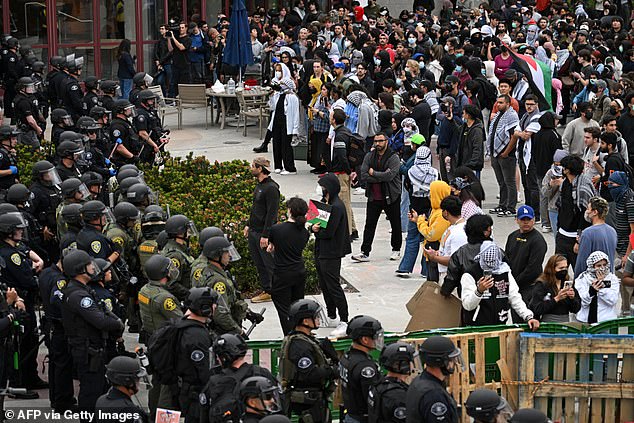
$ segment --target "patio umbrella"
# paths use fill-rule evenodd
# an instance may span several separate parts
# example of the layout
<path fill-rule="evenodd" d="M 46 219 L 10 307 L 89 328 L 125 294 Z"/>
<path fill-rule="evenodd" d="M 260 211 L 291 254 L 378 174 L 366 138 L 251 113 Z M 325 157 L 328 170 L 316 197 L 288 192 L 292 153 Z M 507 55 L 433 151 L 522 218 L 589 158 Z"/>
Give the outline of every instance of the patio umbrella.
<path fill-rule="evenodd" d="M 239 80 L 240 82 L 243 68 L 253 63 L 254 61 L 253 57 L 249 25 L 247 11 L 243 0 L 234 0 L 230 21 L 230 24 L 223 56 L 223 62 L 230 65 L 238 67 L 240 75 Z"/>

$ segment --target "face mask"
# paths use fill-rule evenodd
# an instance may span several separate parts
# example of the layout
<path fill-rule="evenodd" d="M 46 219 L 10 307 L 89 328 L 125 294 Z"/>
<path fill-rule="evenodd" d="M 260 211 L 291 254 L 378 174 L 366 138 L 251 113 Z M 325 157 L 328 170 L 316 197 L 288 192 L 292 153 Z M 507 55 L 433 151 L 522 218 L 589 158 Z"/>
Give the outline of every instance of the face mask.
<path fill-rule="evenodd" d="M 584 115 L 588 120 L 592 119 L 593 113 L 592 111 L 586 111 L 584 114 Z"/>
<path fill-rule="evenodd" d="M 376 66 L 380 66 L 381 61 L 377 58 L 375 56 L 374 61 L 374 62 Z"/>
<path fill-rule="evenodd" d="M 449 47 L 450 46 L 446 45 L 445 44 L 444 49 L 447 53 L 449 51 Z"/>
<path fill-rule="evenodd" d="M 419 62 L 419 68 L 420 70 L 424 70 L 425 69 L 425 65 L 424 62 Z M 633 107 L 634 109 L 634 106 Z"/>
<path fill-rule="evenodd" d="M 462 72 L 462 66 L 458 65 L 457 67 L 456 65 L 455 71 L 458 72 Z"/>
<path fill-rule="evenodd" d="M 513 29 L 517 28 L 517 23 L 515 22 L 512 23 L 512 28 L 515 28 Z"/>
<path fill-rule="evenodd" d="M 309 88 L 310 93 L 313 94 L 317 93 L 317 89 L 313 87 L 311 88 Z"/>
<path fill-rule="evenodd" d="M 481 69 L 481 74 L 484 76 L 486 76 L 486 69 Z"/>
<path fill-rule="evenodd" d="M 619 50 L 622 54 L 623 53 L 623 49 L 624 50 L 622 45 L 620 47 L 619 45 Z"/>
<path fill-rule="evenodd" d="M 397 86 L 400 86 L 398 87 L 402 86 L 403 83 L 401 79 L 399 78 L 397 78 L 395 82 Z"/>
<path fill-rule="evenodd" d="M 588 223 L 592 223 L 592 216 L 591 216 L 589 211 L 586 210 L 584 213 L 584 218 Z"/>
<path fill-rule="evenodd" d="M 456 58 L 463 56 L 463 53 L 456 53 Z"/>
<path fill-rule="evenodd" d="M 568 273 L 568 271 L 566 270 L 560 270 L 562 271 L 558 271 L 555 273 L 555 277 L 558 279 L 556 280 L 564 281 Z"/>
<path fill-rule="evenodd" d="M 415 44 L 417 40 L 416 38 L 408 38 L 408 43 L 411 44 Z"/>
<path fill-rule="evenodd" d="M 610 110 L 610 114 L 614 116 L 616 116 L 618 112 L 618 111 L 615 107 L 611 107 Z"/>
<path fill-rule="evenodd" d="M 351 46 L 352 44 L 352 42 L 347 40 L 347 41 L 344 42 L 344 46 L 347 48 Z"/>
<path fill-rule="evenodd" d="M 281 71 L 276 71 L 275 74 L 275 78 L 280 80 L 282 79 L 282 75 L 283 75 Z"/>

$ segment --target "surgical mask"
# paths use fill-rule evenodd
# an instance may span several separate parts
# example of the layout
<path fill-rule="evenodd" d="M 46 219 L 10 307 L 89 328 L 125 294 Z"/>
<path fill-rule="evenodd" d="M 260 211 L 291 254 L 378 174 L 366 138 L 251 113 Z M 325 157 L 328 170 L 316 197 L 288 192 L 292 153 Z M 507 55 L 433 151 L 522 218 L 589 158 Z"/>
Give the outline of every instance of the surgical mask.
<path fill-rule="evenodd" d="M 481 69 L 481 74 L 484 76 L 486 76 L 486 69 Z"/>
<path fill-rule="evenodd" d="M 588 223 L 592 223 L 592 216 L 591 216 L 589 211 L 587 209 L 584 213 L 584 218 Z"/>
<path fill-rule="evenodd" d="M 348 40 L 347 39 L 344 43 L 345 48 L 347 48 L 351 46 L 352 44 L 352 42 Z"/>
<path fill-rule="evenodd" d="M 415 44 L 417 40 L 416 38 L 411 37 L 409 38 L 408 39 L 408 43 L 411 44 Z"/>
<path fill-rule="evenodd" d="M 448 45 L 444 45 L 444 49 L 447 53 L 449 50 L 449 46 Z"/>
<path fill-rule="evenodd" d="M 281 71 L 276 71 L 275 74 L 275 78 L 280 80 L 282 79 L 282 75 L 283 75 Z"/>
<path fill-rule="evenodd" d="M 380 59 L 379 59 L 375 57 L 374 60 L 375 65 L 378 66 L 381 64 L 381 63 Z"/>
<path fill-rule="evenodd" d="M 624 49 L 622 45 L 619 46 L 619 50 L 622 54 Z"/>
<path fill-rule="evenodd" d="M 516 22 L 513 22 L 512 24 L 512 28 L 517 28 L 517 26 L 518 26 Z"/>
<path fill-rule="evenodd" d="M 423 62 L 419 62 L 419 68 L 420 70 L 424 70 L 425 68 L 425 63 Z"/>
<path fill-rule="evenodd" d="M 555 275 L 556 279 L 561 281 L 565 280 L 566 276 L 568 275 L 568 271 L 566 269 L 555 272 Z"/>
<path fill-rule="evenodd" d="M 458 65 L 457 65 L 455 69 L 456 72 L 462 72 L 462 66 Z"/>
<path fill-rule="evenodd" d="M 403 85 L 403 83 L 401 79 L 399 78 L 397 78 L 395 82 L 398 87 L 399 85 L 399 87 Z"/>
<path fill-rule="evenodd" d="M 456 53 L 456 58 L 463 56 L 463 53 Z"/>

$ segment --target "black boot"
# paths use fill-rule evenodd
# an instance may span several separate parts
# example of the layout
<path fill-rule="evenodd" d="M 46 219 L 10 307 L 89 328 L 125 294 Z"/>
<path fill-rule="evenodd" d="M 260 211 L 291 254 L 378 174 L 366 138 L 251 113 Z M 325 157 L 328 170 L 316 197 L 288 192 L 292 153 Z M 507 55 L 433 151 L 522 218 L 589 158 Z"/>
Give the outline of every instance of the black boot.
<path fill-rule="evenodd" d="M 268 151 L 268 142 L 264 141 L 261 145 L 254 148 L 253 149 L 254 152 L 257 153 L 267 153 Z"/>

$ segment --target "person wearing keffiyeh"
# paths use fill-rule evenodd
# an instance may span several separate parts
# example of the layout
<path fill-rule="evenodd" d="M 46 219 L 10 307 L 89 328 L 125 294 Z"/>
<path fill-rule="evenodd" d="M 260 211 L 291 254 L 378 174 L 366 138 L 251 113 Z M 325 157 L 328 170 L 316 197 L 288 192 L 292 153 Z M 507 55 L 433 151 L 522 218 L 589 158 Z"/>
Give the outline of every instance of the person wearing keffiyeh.
<path fill-rule="evenodd" d="M 291 143 L 293 135 L 299 135 L 299 100 L 295 92 L 296 87 L 294 81 L 290 78 L 284 77 L 279 81 L 280 91 L 273 95 L 269 103 L 272 113 L 268 130 L 272 131 L 275 172 L 286 175 L 291 174 L 296 174 L 296 168 L 294 163 L 293 150 Z"/>
<path fill-rule="evenodd" d="M 463 324 L 476 326 L 511 323 L 511 308 L 534 330 L 539 329 L 539 321 L 535 319 L 532 311 L 527 307 L 520 294 L 518 286 L 512 275 L 509 265 L 505 262 L 502 250 L 492 241 L 486 240 L 481 245 L 479 254 L 474 258 L 475 262 L 462 276 L 460 281 L 462 288 L 461 296 L 463 309 Z"/>
<path fill-rule="evenodd" d="M 586 263 L 587 269 L 577 277 L 574 285 L 578 292 L 581 299 L 581 308 L 576 315 L 576 319 L 581 322 L 588 323 L 599 323 L 604 321 L 618 318 L 618 311 L 617 304 L 619 299 L 620 281 L 610 270 L 610 265 L 608 256 L 603 251 L 595 251 L 588 256 Z"/>

